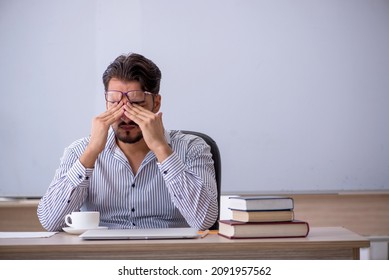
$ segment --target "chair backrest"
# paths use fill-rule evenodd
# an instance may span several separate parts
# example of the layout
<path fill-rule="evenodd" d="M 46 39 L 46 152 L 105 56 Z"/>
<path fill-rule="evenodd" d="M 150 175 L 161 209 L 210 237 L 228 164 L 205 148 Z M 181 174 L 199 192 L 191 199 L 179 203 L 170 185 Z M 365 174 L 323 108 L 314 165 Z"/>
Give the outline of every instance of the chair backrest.
<path fill-rule="evenodd" d="M 214 163 L 216 178 L 218 196 L 217 201 L 218 199 L 218 217 L 216 221 L 210 228 L 210 230 L 214 230 L 218 229 L 218 221 L 220 217 L 220 207 L 221 185 L 221 158 L 219 149 L 217 143 L 209 136 L 203 133 L 194 131 L 181 130 L 182 133 L 187 134 L 195 135 L 200 137 L 210 146 L 213 159 Z"/>

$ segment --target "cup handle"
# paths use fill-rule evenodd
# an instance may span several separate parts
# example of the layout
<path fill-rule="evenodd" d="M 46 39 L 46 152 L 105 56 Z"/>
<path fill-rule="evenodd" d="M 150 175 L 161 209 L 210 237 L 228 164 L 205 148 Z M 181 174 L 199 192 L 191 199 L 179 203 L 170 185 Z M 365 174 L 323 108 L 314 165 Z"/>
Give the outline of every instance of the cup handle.
<path fill-rule="evenodd" d="M 65 222 L 69 227 L 73 227 L 72 226 L 71 214 L 69 214 L 65 216 Z"/>

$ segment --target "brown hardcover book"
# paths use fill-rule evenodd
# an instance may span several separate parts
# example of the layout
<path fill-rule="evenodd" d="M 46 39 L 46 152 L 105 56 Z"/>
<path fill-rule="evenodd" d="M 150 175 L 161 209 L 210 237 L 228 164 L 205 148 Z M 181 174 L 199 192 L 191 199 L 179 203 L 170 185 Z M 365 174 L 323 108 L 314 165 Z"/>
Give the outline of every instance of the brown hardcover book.
<path fill-rule="evenodd" d="M 289 210 L 283 211 L 284 210 L 276 211 L 249 211 L 237 210 L 231 209 L 232 215 L 232 220 L 236 221 L 245 222 L 273 222 L 292 221 L 294 218 L 294 214 L 293 210 Z"/>
<path fill-rule="evenodd" d="M 257 210 L 255 211 L 262 210 L 260 211 L 267 210 L 292 210 L 294 207 L 294 203 L 293 198 L 289 197 L 281 196 L 233 196 L 229 198 L 229 208 L 236 210 Z"/>
<path fill-rule="evenodd" d="M 288 222 L 272 222 L 250 223 L 239 222 L 230 220 L 219 220 L 219 235 L 229 238 L 233 239 L 244 238 L 278 238 L 301 237 L 306 237 L 309 232 L 309 225 L 306 221 L 295 220 Z"/>

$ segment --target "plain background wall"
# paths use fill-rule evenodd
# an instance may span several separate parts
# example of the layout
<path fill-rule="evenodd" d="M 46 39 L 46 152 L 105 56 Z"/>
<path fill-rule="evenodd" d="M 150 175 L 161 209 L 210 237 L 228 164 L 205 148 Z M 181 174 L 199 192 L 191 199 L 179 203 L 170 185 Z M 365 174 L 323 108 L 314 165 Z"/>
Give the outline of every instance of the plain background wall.
<path fill-rule="evenodd" d="M 101 74 L 109 63 L 120 54 L 137 51 L 152 59 L 161 68 L 163 76 L 161 88 L 165 128 L 170 129 L 198 130 L 209 134 L 218 142 L 223 162 L 222 193 L 267 192 L 327 192 L 343 190 L 360 190 L 389 189 L 389 134 L 388 129 L 389 109 L 389 0 L 304 1 L 216 0 L 179 1 L 135 0 L 98 1 L 0 0 L 0 79 L 1 83 L 0 178 L 0 196 L 42 196 L 48 187 L 65 147 L 75 140 L 89 134 L 91 119 L 105 109 Z"/>

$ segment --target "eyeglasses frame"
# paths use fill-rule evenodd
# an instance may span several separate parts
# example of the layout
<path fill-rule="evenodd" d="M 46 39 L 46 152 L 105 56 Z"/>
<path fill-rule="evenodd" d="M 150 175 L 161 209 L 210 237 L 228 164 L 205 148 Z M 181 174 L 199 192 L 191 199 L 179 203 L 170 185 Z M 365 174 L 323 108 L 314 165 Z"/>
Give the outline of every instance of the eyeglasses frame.
<path fill-rule="evenodd" d="M 127 92 L 123 92 L 118 90 L 106 90 L 104 96 L 105 94 L 105 100 L 110 103 L 114 103 L 119 102 L 121 101 L 109 101 L 107 100 L 107 96 L 108 92 L 120 92 L 122 94 L 122 98 L 123 98 L 123 94 L 127 98 L 128 102 L 133 103 L 141 103 L 145 101 L 146 99 L 146 95 L 152 95 L 153 98 L 154 96 L 154 94 L 150 92 L 141 90 L 131 90 Z M 144 94 L 144 100 L 140 101 L 138 101 L 134 102 L 129 99 L 128 94 L 131 92 L 143 92 Z M 154 102 L 154 97 L 153 100 Z"/>

